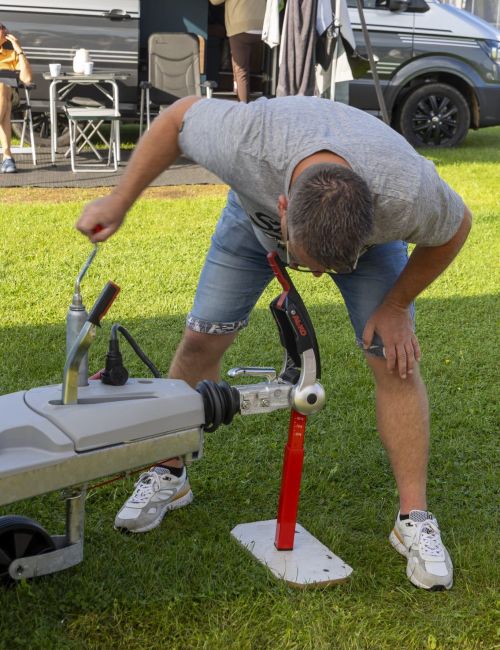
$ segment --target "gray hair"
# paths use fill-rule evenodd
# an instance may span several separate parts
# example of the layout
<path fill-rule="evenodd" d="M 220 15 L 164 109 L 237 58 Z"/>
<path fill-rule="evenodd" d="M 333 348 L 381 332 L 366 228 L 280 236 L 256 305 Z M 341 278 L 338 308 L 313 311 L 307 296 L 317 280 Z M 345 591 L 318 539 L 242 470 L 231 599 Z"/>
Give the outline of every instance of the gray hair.
<path fill-rule="evenodd" d="M 287 212 L 287 222 L 290 236 L 298 243 L 311 258 L 327 268 L 349 264 L 355 260 L 370 234 L 373 220 L 373 205 L 370 191 L 365 181 L 348 166 L 337 163 L 317 163 L 308 167 L 297 177 L 291 188 Z"/>

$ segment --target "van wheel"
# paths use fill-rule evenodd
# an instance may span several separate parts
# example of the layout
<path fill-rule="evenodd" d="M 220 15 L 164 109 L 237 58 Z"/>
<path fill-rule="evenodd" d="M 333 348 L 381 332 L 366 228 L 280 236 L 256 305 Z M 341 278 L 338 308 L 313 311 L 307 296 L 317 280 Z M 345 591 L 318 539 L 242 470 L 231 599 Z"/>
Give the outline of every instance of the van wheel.
<path fill-rule="evenodd" d="M 50 112 L 44 113 L 33 113 L 33 120 L 35 144 L 36 147 L 50 147 Z M 63 114 L 58 114 L 57 119 L 57 130 L 58 136 L 57 138 L 58 150 L 64 150 L 69 147 L 69 131 L 67 117 Z M 16 123 L 12 123 L 12 129 L 17 137 L 21 139 L 22 129 L 22 124 Z M 30 144 L 30 135 L 29 130 L 27 127 L 25 139 Z"/>
<path fill-rule="evenodd" d="M 405 138 L 415 147 L 456 147 L 465 139 L 470 126 L 470 111 L 466 99 L 458 90 L 446 84 L 432 83 L 418 87 L 405 99 L 399 111 L 397 126 Z"/>

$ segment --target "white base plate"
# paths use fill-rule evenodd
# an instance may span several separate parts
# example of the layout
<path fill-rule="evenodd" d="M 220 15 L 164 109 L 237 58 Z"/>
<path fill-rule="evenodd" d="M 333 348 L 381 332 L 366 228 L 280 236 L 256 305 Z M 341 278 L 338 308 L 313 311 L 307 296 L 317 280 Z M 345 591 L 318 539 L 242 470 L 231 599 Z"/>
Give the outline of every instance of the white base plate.
<path fill-rule="evenodd" d="M 277 551 L 274 542 L 277 520 L 269 520 L 238 525 L 231 531 L 231 535 L 246 549 L 272 572 L 277 578 L 282 579 L 291 585 L 299 587 L 320 587 L 345 581 L 352 572 L 352 568 L 334 554 L 300 525 L 296 523 L 296 529 L 293 550 L 285 551 Z"/>

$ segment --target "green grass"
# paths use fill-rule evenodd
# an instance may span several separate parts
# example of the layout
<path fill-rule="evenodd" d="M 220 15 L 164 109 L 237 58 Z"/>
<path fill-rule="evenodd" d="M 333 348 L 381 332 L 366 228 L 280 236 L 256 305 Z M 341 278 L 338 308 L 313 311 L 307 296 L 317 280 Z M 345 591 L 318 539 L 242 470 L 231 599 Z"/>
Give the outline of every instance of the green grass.
<path fill-rule="evenodd" d="M 272 579 L 266 570 L 234 544 L 229 533 L 235 524 L 275 518 L 288 413 L 242 418 L 206 437 L 204 460 L 194 464 L 189 472 L 196 499 L 190 507 L 170 514 L 159 528 L 145 535 L 124 536 L 112 530 L 114 516 L 133 486 L 132 478 L 90 492 L 86 508 L 85 560 L 76 568 L 0 590 L 0 648 L 156 649 L 383 650 L 387 649 L 472 650 L 500 648 L 499 508 L 500 450 L 498 417 L 499 395 L 500 162 L 500 128 L 470 134 L 461 149 L 432 154 L 440 173 L 465 199 L 474 214 L 474 228 L 461 255 L 441 278 L 418 299 L 417 331 L 423 351 L 422 371 L 430 396 L 433 433 L 429 477 L 429 504 L 437 515 L 455 566 L 455 587 L 448 593 L 428 593 L 411 587 L 405 576 L 405 561 L 390 548 L 387 540 L 397 509 L 397 494 L 389 463 L 376 434 L 373 381 L 354 343 L 344 306 L 327 279 L 295 278 L 316 328 L 322 356 L 327 406 L 308 422 L 299 522 L 354 568 L 353 577 L 344 584 L 324 590 L 296 590 Z M 162 372 L 166 373 L 190 307 L 196 282 L 223 200 L 206 198 L 174 201 L 142 200 L 134 207 L 124 228 L 102 247 L 81 288 L 89 306 L 110 277 L 123 287 L 89 355 L 92 372 L 102 367 L 110 325 L 117 321 L 128 327 Z M 77 274 L 91 247 L 72 228 L 82 204 L 16 204 L 2 208 L 0 222 L 3 253 L 0 264 L 0 394 L 61 381 L 64 358 L 65 316 Z M 267 304 L 280 291 L 276 282 L 265 293 L 252 318 L 224 359 L 224 371 L 234 365 L 280 365 L 282 352 Z M 32 516 L 54 534 L 64 532 L 63 506 L 57 493 L 22 502 L 1 511 Z M 133 376 L 147 373 L 124 345 L 125 360 Z"/>

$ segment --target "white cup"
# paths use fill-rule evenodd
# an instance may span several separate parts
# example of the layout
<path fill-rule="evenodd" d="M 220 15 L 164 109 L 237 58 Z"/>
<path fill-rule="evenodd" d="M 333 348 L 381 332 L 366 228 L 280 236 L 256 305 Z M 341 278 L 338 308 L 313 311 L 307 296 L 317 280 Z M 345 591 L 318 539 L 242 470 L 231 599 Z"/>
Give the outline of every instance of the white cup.
<path fill-rule="evenodd" d="M 93 71 L 94 62 L 90 61 L 91 62 L 85 62 L 84 65 L 84 75 L 90 75 L 94 72 Z"/>
<path fill-rule="evenodd" d="M 54 64 L 49 64 L 50 74 L 53 77 L 57 77 L 60 75 L 61 71 L 61 64 L 57 63 L 52 63 Z"/>

